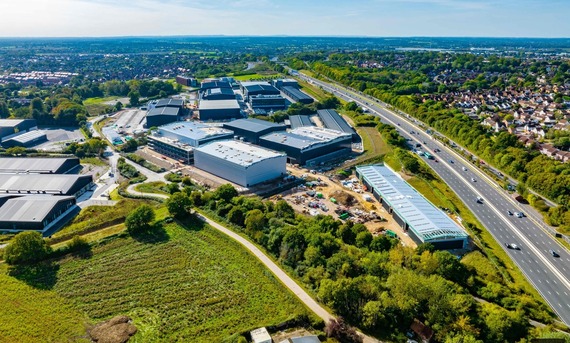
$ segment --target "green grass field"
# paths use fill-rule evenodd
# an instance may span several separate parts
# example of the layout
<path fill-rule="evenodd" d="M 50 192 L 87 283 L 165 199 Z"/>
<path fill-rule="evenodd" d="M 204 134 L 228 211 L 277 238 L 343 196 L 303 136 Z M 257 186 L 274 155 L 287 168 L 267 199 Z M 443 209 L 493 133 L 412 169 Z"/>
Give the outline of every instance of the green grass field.
<path fill-rule="evenodd" d="M 34 342 L 90 342 L 85 336 L 85 326 L 88 318 L 71 305 L 69 301 L 60 296 L 56 292 L 47 290 L 39 290 L 27 285 L 27 284 L 7 275 L 7 267 L 4 263 L 0 265 L 0 342 L 6 343 L 17 342 L 21 343 Z"/>
<path fill-rule="evenodd" d="M 113 97 L 97 98 L 89 98 L 83 101 L 84 106 L 86 107 L 88 111 L 90 116 L 96 116 L 102 113 L 106 109 L 104 108 L 112 107 L 111 105 L 105 104 L 105 102 L 112 101 L 116 100 L 119 97 L 115 96 L 111 96 Z"/>
<path fill-rule="evenodd" d="M 72 318 L 61 324 L 68 328 L 58 337 L 77 336 L 73 320 L 81 322 L 83 312 L 95 323 L 120 314 L 132 317 L 139 331 L 129 342 L 219 342 L 224 338 L 233 334 L 261 326 L 277 324 L 307 311 L 297 298 L 292 294 L 254 257 L 238 244 L 217 231 L 207 226 L 186 229 L 176 223 L 165 225 L 165 233 L 156 239 L 133 239 L 124 234 L 105 240 L 92 248 L 92 256 L 84 259 L 70 256 L 56 262 L 56 267 L 47 269 L 49 275 L 28 276 L 27 281 L 51 290 L 38 292 L 45 296 L 57 294 L 53 304 L 41 303 L 42 309 L 34 309 L 31 302 L 32 311 L 55 311 L 55 301 L 70 302 L 74 309 L 64 308 Z M 14 302 L 19 302 L 19 291 L 3 295 Z M 17 324 L 8 317 L 0 325 L 10 327 Z M 25 324 L 32 328 L 34 321 L 41 321 L 45 319 L 38 317 Z M 45 325 L 38 334 L 49 332 L 49 327 Z M 21 287 L 27 287 L 21 282 L 10 279 Z M 22 339 L 18 342 L 35 341 Z"/>
<path fill-rule="evenodd" d="M 139 184 L 138 185 L 134 187 L 135 191 L 141 192 L 144 193 L 154 193 L 167 195 L 168 193 L 163 190 L 163 187 L 167 186 L 165 182 L 157 181 L 156 181 L 154 182 L 150 182 Z"/>

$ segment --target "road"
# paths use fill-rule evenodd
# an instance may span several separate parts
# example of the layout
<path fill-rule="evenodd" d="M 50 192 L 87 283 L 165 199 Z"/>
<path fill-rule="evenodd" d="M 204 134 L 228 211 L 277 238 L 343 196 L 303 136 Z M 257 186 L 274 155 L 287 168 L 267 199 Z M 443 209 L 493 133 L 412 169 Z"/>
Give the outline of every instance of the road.
<path fill-rule="evenodd" d="M 230 237 L 238 242 L 246 248 L 257 258 L 290 290 L 311 310 L 326 322 L 335 317 L 321 306 L 275 263 L 265 254 L 253 244 L 241 236 L 210 219 L 200 214 L 196 213 L 197 217 L 219 231 Z M 374 338 L 360 333 L 364 339 L 364 343 L 376 343 L 381 342 Z"/>
<path fill-rule="evenodd" d="M 402 136 L 422 146 L 422 150 L 430 152 L 435 158 L 434 160 L 425 159 L 426 163 L 441 177 L 468 207 L 493 236 L 564 323 L 570 326 L 570 253 L 549 234 L 542 223 L 535 216 L 519 218 L 507 214 L 507 211 L 518 212 L 522 211 L 520 205 L 508 196 L 494 181 L 455 152 L 423 131 L 416 120 L 407 118 L 391 111 L 382 103 L 377 100 L 354 92 L 340 85 L 327 83 L 301 74 L 300 77 L 347 101 L 354 101 L 370 110 L 372 114 L 379 116 L 383 122 L 394 125 Z M 521 250 L 508 249 L 504 243 L 514 243 L 521 247 Z M 560 254 L 560 258 L 553 257 L 549 251 L 551 249 Z M 483 201 L 480 205 L 476 201 L 476 197 L 482 197 Z M 435 154 L 434 149 L 441 150 Z"/>

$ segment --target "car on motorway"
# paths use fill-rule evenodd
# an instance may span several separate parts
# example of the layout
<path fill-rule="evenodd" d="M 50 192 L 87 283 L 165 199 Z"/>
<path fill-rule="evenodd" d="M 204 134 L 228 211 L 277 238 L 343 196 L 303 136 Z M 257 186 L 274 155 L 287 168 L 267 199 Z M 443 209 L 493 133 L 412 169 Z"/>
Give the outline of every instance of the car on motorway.
<path fill-rule="evenodd" d="M 453 164 L 455 162 L 453 160 L 449 160 L 449 162 Z"/>
<path fill-rule="evenodd" d="M 433 150 L 433 151 L 437 153 L 438 152 L 440 152 L 440 149 L 436 148 Z"/>
<path fill-rule="evenodd" d="M 462 171 L 467 171 L 467 168 L 465 167 L 461 168 L 464 170 Z"/>
<path fill-rule="evenodd" d="M 509 210 L 507 210 L 507 214 L 511 216 L 513 215 L 513 212 Z"/>
<path fill-rule="evenodd" d="M 475 178 L 471 178 L 472 183 L 473 182 L 476 182 L 476 179 Z"/>
<path fill-rule="evenodd" d="M 521 250 L 521 249 L 517 244 L 511 243 L 505 243 L 505 245 L 508 249 Z"/>
<path fill-rule="evenodd" d="M 481 197 L 477 197 L 476 200 L 476 202 L 481 204 L 482 202 L 483 204 L 483 199 Z"/>
<path fill-rule="evenodd" d="M 561 256 L 555 251 L 551 249 L 550 251 L 549 249 L 549 251 L 552 256 L 557 258 Z"/>
<path fill-rule="evenodd" d="M 524 213 L 520 212 L 516 212 L 514 213 L 517 218 L 523 218 L 525 216 Z"/>

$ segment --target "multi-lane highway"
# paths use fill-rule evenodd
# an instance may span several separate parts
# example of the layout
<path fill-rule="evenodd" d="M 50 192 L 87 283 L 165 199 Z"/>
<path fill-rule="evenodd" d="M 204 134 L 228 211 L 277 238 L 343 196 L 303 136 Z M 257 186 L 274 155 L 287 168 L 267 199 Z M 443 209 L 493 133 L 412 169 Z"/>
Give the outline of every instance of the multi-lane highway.
<path fill-rule="evenodd" d="M 383 122 L 396 126 L 401 134 L 415 144 L 421 144 L 421 150 L 430 152 L 435 159 L 424 159 L 427 163 L 454 191 L 476 216 L 508 254 L 565 324 L 570 325 L 570 253 L 551 236 L 535 218 L 527 217 L 518 218 L 514 213 L 522 211 L 517 203 L 506 194 L 496 183 L 466 160 L 422 130 L 414 119 L 410 119 L 390 111 L 380 102 L 347 89 L 337 84 L 327 83 L 302 74 L 300 77 L 347 101 L 354 101 L 370 110 L 371 113 L 379 116 Z M 516 244 L 521 250 L 508 248 L 505 244 Z M 551 250 L 555 251 L 560 257 L 552 256 Z M 478 197 L 482 198 L 482 202 L 477 202 Z"/>

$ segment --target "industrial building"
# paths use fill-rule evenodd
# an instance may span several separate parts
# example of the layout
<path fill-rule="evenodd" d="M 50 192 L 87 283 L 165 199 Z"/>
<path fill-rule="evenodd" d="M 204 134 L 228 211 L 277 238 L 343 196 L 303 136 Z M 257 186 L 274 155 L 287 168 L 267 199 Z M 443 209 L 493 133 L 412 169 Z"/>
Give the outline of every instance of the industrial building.
<path fill-rule="evenodd" d="M 310 104 L 314 102 L 314 99 L 297 88 L 289 86 L 285 86 L 281 88 L 280 88 L 282 93 L 289 98 L 295 102 L 299 102 L 303 104 Z"/>
<path fill-rule="evenodd" d="M 200 90 L 200 92 L 204 92 L 208 89 L 217 88 L 223 88 L 230 89 L 232 88 L 230 83 L 228 82 L 216 80 L 206 80 L 201 83 Z"/>
<path fill-rule="evenodd" d="M 468 244 L 468 234 L 446 214 L 435 206 L 420 194 L 396 173 L 386 166 L 382 165 L 372 165 L 356 167 L 356 175 L 379 202 L 385 210 L 392 214 L 394 219 L 417 244 L 430 243 L 434 245 L 436 249 L 459 249 L 466 248 Z"/>
<path fill-rule="evenodd" d="M 184 86 L 191 87 L 196 87 L 197 85 L 197 81 L 195 78 L 184 76 L 177 76 L 176 78 L 176 82 Z"/>
<path fill-rule="evenodd" d="M 290 87 L 299 88 L 299 84 L 298 84 L 297 80 L 293 79 L 274 79 L 276 80 L 272 80 L 272 85 L 278 89 L 282 90 L 282 87 Z"/>
<path fill-rule="evenodd" d="M 148 111 L 146 117 L 146 124 L 147 128 L 159 126 L 178 121 L 180 114 L 180 107 L 160 107 L 158 108 L 153 108 Z"/>
<path fill-rule="evenodd" d="M 160 153 L 185 163 L 192 164 L 194 159 L 194 148 L 215 140 L 230 139 L 234 136 L 233 132 L 219 127 L 210 126 L 199 122 L 191 121 L 173 123 L 159 127 L 147 137 L 148 145 L 150 148 Z"/>
<path fill-rule="evenodd" d="M 236 95 L 235 94 L 231 88 L 211 88 L 207 89 L 201 93 L 201 98 L 205 100 L 227 100 L 236 99 Z"/>
<path fill-rule="evenodd" d="M 71 175 L 67 174 L 63 175 L 31 174 L 0 174 L 0 194 L 4 195 L 13 194 L 29 195 L 44 194 L 72 196 L 78 197 L 93 186 L 92 175 Z"/>
<path fill-rule="evenodd" d="M 242 186 L 247 187 L 287 175 L 286 166 L 286 162 L 287 158 L 285 154 L 263 148 L 247 143 L 236 140 L 227 140 L 214 142 L 195 149 L 194 155 L 195 165 L 198 168 Z"/>
<path fill-rule="evenodd" d="M 15 147 L 31 147 L 39 144 L 43 142 L 47 141 L 47 136 L 45 132 L 41 130 L 33 130 L 35 131 L 30 131 L 16 134 L 6 138 L 2 139 L 2 147 L 6 148 Z"/>
<path fill-rule="evenodd" d="M 0 173 L 15 174 L 21 173 L 44 174 L 64 174 L 80 167 L 80 162 L 78 158 L 27 158 L 0 158 Z"/>
<path fill-rule="evenodd" d="M 258 109 L 262 109 L 266 111 L 274 111 L 286 109 L 287 106 L 285 98 L 280 95 L 269 95 L 257 94 L 249 96 L 248 101 L 250 107 L 254 110 Z"/>
<path fill-rule="evenodd" d="M 30 131 L 37 130 L 37 124 L 35 119 L 0 119 L 0 142 L 7 138 L 13 135 Z"/>
<path fill-rule="evenodd" d="M 276 88 L 267 82 L 242 82 L 240 86 L 243 95 L 245 100 L 248 101 L 250 97 L 258 95 L 279 95 L 280 91 Z"/>
<path fill-rule="evenodd" d="M 184 100 L 180 99 L 173 99 L 167 98 L 169 99 L 164 99 L 154 100 L 150 101 L 147 106 L 149 110 L 156 108 L 162 108 L 166 107 L 173 108 L 177 108 L 181 110 L 184 108 Z"/>
<path fill-rule="evenodd" d="M 25 196 L 3 197 L 0 201 L 2 204 L 0 207 L 0 231 L 12 232 L 27 231 L 39 231 L 44 232 L 48 230 L 65 218 L 72 212 L 77 209 L 75 196 L 60 196 L 36 195 L 34 196 Z"/>
<path fill-rule="evenodd" d="M 287 155 L 290 163 L 302 165 L 314 165 L 341 156 L 350 152 L 352 139 L 351 135 L 343 132 L 317 127 L 300 127 L 287 132 L 276 132 L 260 137 L 259 144 L 264 147 L 278 151 L 284 151 Z"/>
<path fill-rule="evenodd" d="M 289 125 L 291 129 L 295 129 L 300 127 L 313 126 L 314 126 L 313 122 L 310 120 L 310 116 L 306 115 L 291 115 L 293 116 L 289 116 Z"/>
<path fill-rule="evenodd" d="M 331 129 L 344 132 L 352 135 L 352 142 L 360 142 L 360 137 L 356 132 L 354 128 L 349 125 L 344 118 L 338 114 L 335 110 L 329 109 L 317 110 L 317 115 L 325 127 Z"/>
<path fill-rule="evenodd" d="M 287 126 L 263 120 L 257 119 L 240 119 L 225 123 L 222 125 L 226 129 L 233 131 L 235 136 L 248 142 L 255 144 L 259 144 L 259 138 L 264 135 L 271 133 L 272 132 L 285 131 Z"/>
<path fill-rule="evenodd" d="M 230 100 L 200 100 L 199 105 L 199 116 L 200 120 L 204 121 L 208 121 L 212 120 L 215 121 L 224 120 L 237 119 L 242 117 L 241 113 L 241 109 L 239 104 L 237 100 L 234 99 Z"/>

